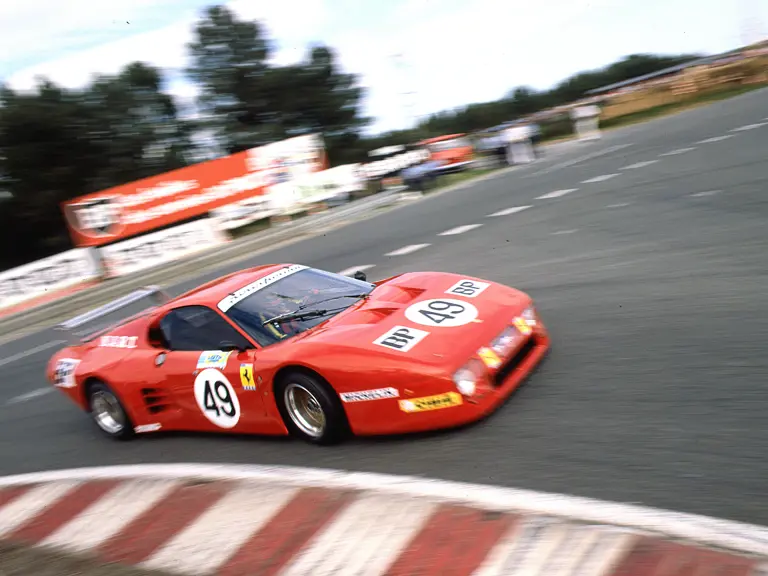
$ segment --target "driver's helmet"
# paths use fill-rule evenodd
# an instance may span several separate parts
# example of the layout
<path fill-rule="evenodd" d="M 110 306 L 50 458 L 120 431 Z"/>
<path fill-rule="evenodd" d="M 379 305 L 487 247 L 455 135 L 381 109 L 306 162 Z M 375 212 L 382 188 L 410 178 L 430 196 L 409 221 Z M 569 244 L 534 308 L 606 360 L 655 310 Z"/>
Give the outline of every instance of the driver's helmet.
<path fill-rule="evenodd" d="M 271 293 L 265 298 L 262 316 L 263 321 L 276 316 L 293 312 L 301 305 L 311 300 L 313 295 L 318 294 L 320 291 L 312 290 L 308 290 L 305 296 L 300 297 L 296 296 L 288 296 L 277 293 Z M 287 320 L 267 325 L 266 328 L 272 332 L 277 338 L 282 338 L 299 333 L 301 329 L 299 321 L 293 320 Z"/>

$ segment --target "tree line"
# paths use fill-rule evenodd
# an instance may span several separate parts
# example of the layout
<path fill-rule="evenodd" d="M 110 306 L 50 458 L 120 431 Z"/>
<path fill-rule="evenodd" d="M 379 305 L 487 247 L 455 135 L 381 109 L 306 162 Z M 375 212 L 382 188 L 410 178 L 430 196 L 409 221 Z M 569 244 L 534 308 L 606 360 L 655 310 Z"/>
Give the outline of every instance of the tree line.
<path fill-rule="evenodd" d="M 196 24 L 189 48 L 190 65 L 184 74 L 199 88 L 192 115 L 167 92 L 162 71 L 142 62 L 131 63 L 116 75 L 101 75 L 81 89 L 66 89 L 42 78 L 33 92 L 20 92 L 3 85 L 0 93 L 0 270 L 51 255 L 71 247 L 59 204 L 68 199 L 189 165 L 210 157 L 232 153 L 301 134 L 322 132 L 333 165 L 366 160 L 367 152 L 382 145 L 405 143 L 446 133 L 474 131 L 580 98 L 586 91 L 692 59 L 691 55 L 669 57 L 633 55 L 601 70 L 577 74 L 545 92 L 520 87 L 496 102 L 475 104 L 427 117 L 413 129 L 366 137 L 363 130 L 372 122 L 362 112 L 363 91 L 357 75 L 343 72 L 333 51 L 328 46 L 314 45 L 300 63 L 284 67 L 269 64 L 274 48 L 259 22 L 242 20 L 224 6 L 209 7 Z"/>

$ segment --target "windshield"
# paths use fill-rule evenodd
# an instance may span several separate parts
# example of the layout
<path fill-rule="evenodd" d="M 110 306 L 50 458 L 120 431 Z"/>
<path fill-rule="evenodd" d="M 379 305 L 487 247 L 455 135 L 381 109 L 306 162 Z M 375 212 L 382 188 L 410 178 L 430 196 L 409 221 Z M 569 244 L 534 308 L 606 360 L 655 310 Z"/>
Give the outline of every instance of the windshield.
<path fill-rule="evenodd" d="M 268 346 L 296 335 L 323 322 L 357 302 L 359 298 L 353 298 L 352 296 L 369 293 L 375 287 L 371 283 L 310 268 L 307 268 L 283 278 L 262 288 L 238 302 L 227 311 L 226 315 L 242 329 L 262 347 Z M 269 319 L 297 311 L 301 307 L 301 312 L 310 312 L 314 310 L 328 310 L 327 314 L 310 318 L 279 320 L 263 325 Z"/>

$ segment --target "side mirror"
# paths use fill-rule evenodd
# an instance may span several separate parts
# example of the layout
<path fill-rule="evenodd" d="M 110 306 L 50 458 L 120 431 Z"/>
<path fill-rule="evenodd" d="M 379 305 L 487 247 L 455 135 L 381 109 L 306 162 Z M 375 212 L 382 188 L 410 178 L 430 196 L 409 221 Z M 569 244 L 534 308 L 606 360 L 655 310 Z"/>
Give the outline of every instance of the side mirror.
<path fill-rule="evenodd" d="M 361 281 L 367 281 L 367 277 L 365 273 L 361 271 L 358 271 L 354 273 L 354 279 Z"/>
<path fill-rule="evenodd" d="M 222 341 L 219 346 L 220 350 L 225 352 L 236 351 L 241 352 L 245 350 L 245 349 L 231 341 Z"/>

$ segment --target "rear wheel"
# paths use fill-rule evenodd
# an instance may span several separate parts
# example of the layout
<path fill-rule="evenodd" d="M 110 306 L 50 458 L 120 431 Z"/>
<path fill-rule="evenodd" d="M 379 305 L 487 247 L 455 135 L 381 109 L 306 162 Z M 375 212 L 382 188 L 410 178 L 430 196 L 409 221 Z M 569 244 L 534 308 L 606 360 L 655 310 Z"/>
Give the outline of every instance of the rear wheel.
<path fill-rule="evenodd" d="M 327 383 L 315 376 L 296 371 L 286 374 L 276 386 L 276 401 L 284 422 L 292 435 L 314 444 L 326 445 L 338 443 L 348 435 L 349 431 L 347 420 L 339 399 Z"/>
<path fill-rule="evenodd" d="M 88 402 L 92 419 L 101 431 L 109 437 L 120 440 L 127 440 L 134 436 L 133 424 L 127 412 L 119 399 L 109 386 L 101 382 L 97 382 L 88 387 Z"/>

